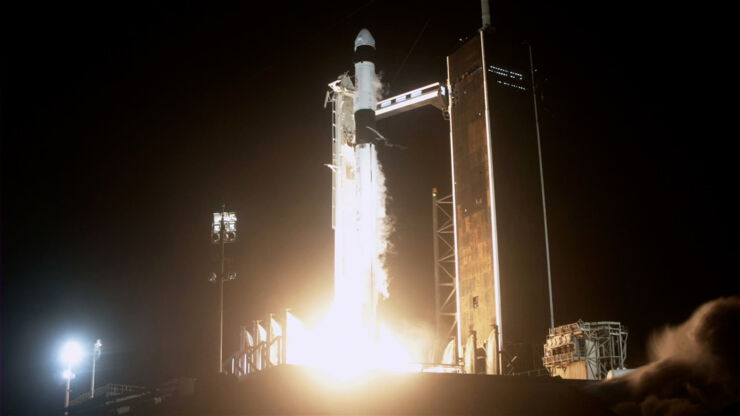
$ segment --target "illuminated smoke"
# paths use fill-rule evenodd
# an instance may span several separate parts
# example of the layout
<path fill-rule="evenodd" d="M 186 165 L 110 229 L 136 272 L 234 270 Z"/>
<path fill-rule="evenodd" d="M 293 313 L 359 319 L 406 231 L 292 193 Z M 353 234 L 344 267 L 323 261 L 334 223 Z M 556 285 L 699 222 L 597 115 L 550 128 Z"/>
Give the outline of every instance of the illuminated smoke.
<path fill-rule="evenodd" d="M 377 255 L 375 260 L 375 264 L 373 269 L 377 271 L 376 280 L 376 292 L 380 295 L 380 299 L 384 299 L 389 297 L 389 280 L 385 263 L 387 255 L 392 249 L 390 241 L 390 236 L 394 230 L 393 221 L 389 215 L 386 207 L 388 199 L 385 177 L 381 164 L 377 156 L 377 149 L 372 149 L 376 152 L 373 159 L 376 163 L 373 167 L 376 187 L 375 191 L 377 198 L 377 206 L 376 210 L 377 218 Z M 376 74 L 374 82 L 374 89 L 376 98 L 379 102 L 387 92 L 387 85 L 382 82 L 383 72 Z"/>
<path fill-rule="evenodd" d="M 376 286 L 375 289 L 382 299 L 388 298 L 389 294 L 388 288 L 389 284 L 385 261 L 387 253 L 390 249 L 390 235 L 393 229 L 391 220 L 387 213 L 386 205 L 387 201 L 387 191 L 385 183 L 385 177 L 380 163 L 377 157 L 377 150 L 373 149 L 376 153 L 374 160 L 376 161 L 374 168 L 375 183 L 376 187 L 375 192 L 377 196 L 376 220 L 377 224 L 377 253 L 374 257 L 374 265 L 373 269 L 376 274 L 375 282 Z"/>
<path fill-rule="evenodd" d="M 601 383 L 596 387 L 596 393 L 613 406 L 611 410 L 620 415 L 703 415 L 724 412 L 728 414 L 740 411 L 740 341 L 736 334 L 740 325 L 740 296 L 712 300 L 698 308 L 688 320 L 679 326 L 666 328 L 653 337 L 650 344 L 650 355 L 652 362 L 623 377 Z"/>

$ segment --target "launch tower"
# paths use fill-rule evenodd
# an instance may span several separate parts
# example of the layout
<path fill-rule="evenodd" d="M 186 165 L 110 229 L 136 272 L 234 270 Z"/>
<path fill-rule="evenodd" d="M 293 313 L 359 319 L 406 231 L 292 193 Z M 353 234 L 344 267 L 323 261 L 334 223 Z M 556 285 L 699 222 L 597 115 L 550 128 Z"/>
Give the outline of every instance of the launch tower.
<path fill-rule="evenodd" d="M 548 288 L 545 232 L 540 185 L 537 132 L 532 88 L 530 55 L 526 45 L 506 41 L 485 26 L 447 58 L 451 144 L 457 269 L 458 347 L 465 358 L 466 372 L 507 373 L 516 370 L 509 365 L 514 355 L 520 359 L 531 353 L 531 345 L 540 344 L 542 335 L 548 327 Z"/>

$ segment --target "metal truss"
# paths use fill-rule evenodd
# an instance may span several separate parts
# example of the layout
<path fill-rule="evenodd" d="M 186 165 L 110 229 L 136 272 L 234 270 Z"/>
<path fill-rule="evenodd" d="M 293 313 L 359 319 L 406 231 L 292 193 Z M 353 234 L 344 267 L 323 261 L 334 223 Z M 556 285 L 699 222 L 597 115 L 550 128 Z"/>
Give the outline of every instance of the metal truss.
<path fill-rule="evenodd" d="M 457 336 L 456 284 L 455 243 L 452 194 L 440 198 L 435 187 L 432 192 L 434 267 L 435 291 L 435 318 L 436 322 L 435 337 L 435 362 L 440 362 L 442 349 Z M 456 352 L 455 357 L 459 357 L 459 352 Z"/>
<path fill-rule="evenodd" d="M 599 379 L 605 379 L 609 370 L 625 368 L 628 332 L 626 328 L 618 322 L 611 321 L 591 322 L 580 321 L 550 329 L 547 341 L 544 347 L 543 365 L 552 373 L 558 368 L 564 368 L 577 361 L 585 361 L 588 372 L 588 378 Z"/>

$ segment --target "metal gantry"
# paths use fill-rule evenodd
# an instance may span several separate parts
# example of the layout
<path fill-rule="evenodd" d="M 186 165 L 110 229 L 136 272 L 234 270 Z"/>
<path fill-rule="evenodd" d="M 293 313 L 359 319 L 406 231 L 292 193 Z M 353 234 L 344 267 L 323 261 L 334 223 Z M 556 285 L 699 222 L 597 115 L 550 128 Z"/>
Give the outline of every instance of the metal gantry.
<path fill-rule="evenodd" d="M 578 322 L 551 328 L 544 349 L 543 364 L 553 376 L 558 375 L 564 378 L 605 379 L 609 370 L 624 369 L 627 351 L 627 340 L 628 332 L 626 328 L 618 322 L 611 321 L 591 322 L 584 322 L 580 320 Z"/>
<path fill-rule="evenodd" d="M 434 266 L 435 292 L 435 340 L 436 344 L 434 362 L 441 362 L 443 351 L 450 341 L 455 339 L 457 332 L 456 287 L 455 244 L 452 194 L 440 198 L 437 188 L 433 188 L 432 195 Z M 455 363 L 459 355 L 459 351 L 454 351 Z"/>
<path fill-rule="evenodd" d="M 142 396 L 148 393 L 147 388 L 140 386 L 117 384 L 107 384 L 103 386 L 95 388 L 94 392 L 85 392 L 70 401 L 70 406 L 78 406 L 95 397 L 103 397 L 106 403 L 110 403 L 114 400 L 120 400 L 129 399 Z"/>

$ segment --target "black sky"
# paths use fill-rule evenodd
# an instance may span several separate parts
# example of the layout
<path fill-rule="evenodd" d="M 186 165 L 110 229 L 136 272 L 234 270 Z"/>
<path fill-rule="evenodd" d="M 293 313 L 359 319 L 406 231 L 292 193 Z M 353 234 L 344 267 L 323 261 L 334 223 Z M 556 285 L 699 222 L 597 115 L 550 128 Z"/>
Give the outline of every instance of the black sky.
<path fill-rule="evenodd" d="M 56 353 L 61 343 L 72 335 L 91 344 L 98 337 L 105 343 L 98 374 L 99 383 L 153 384 L 176 376 L 201 376 L 217 369 L 217 289 L 206 280 L 214 266 L 209 237 L 210 215 L 223 199 L 239 216 L 239 241 L 231 247 L 232 267 L 241 277 L 227 285 L 225 351 L 235 350 L 237 326 L 287 306 L 310 321 L 331 298 L 333 265 L 330 189 L 330 111 L 322 107 L 327 83 L 351 67 L 352 40 L 363 26 L 376 37 L 379 68 L 390 95 L 445 78 L 445 57 L 480 26 L 478 2 L 442 4 L 377 0 L 368 2 L 240 5 L 95 3 L 73 5 L 5 4 L 2 13 L 2 413 L 45 413 L 63 404 L 63 385 Z M 544 166 L 550 228 L 556 324 L 583 320 L 620 320 L 631 329 L 627 362 L 633 367 L 646 362 L 645 344 L 652 329 L 686 319 L 697 305 L 721 295 L 738 294 L 736 204 L 731 202 L 736 189 L 731 103 L 735 89 L 726 11 L 666 3 L 647 6 L 493 2 L 494 25 L 501 33 L 533 43 L 543 99 L 542 124 Z M 381 308 L 410 326 L 431 326 L 433 300 L 430 192 L 433 185 L 450 192 L 448 125 L 436 110 L 426 108 L 378 124 L 386 137 L 408 148 L 381 150 L 391 198 L 389 209 L 396 220 L 395 253 L 390 257 L 391 299 Z M 89 379 L 89 364 L 80 365 L 73 396 L 83 391 Z"/>

